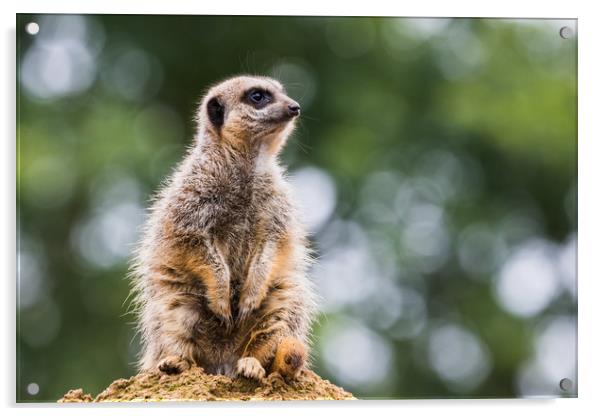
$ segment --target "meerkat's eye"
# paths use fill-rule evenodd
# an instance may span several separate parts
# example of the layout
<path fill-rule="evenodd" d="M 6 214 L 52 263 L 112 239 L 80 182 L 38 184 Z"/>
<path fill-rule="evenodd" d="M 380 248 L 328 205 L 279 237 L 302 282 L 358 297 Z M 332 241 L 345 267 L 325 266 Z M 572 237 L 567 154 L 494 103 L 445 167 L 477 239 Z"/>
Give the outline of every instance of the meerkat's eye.
<path fill-rule="evenodd" d="M 257 103 L 261 102 L 265 97 L 264 93 L 260 91 L 253 91 L 250 95 L 251 100 Z"/>
<path fill-rule="evenodd" d="M 272 98 L 271 94 L 267 91 L 259 89 L 253 89 L 248 92 L 247 97 L 250 103 L 254 105 L 255 107 L 260 108 L 266 105 L 270 102 Z"/>

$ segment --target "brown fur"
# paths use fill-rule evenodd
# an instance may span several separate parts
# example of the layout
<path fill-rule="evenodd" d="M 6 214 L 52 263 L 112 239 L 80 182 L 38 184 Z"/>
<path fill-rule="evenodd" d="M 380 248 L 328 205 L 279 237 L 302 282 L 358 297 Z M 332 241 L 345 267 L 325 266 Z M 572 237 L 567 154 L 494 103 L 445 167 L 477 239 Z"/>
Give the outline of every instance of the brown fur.
<path fill-rule="evenodd" d="M 304 344 L 295 338 L 287 337 L 282 340 L 279 344 L 273 361 L 271 370 L 272 372 L 276 371 L 283 375 L 287 379 L 296 379 L 307 360 L 307 352 Z"/>
<path fill-rule="evenodd" d="M 243 76 L 227 80 L 209 89 L 198 110 L 198 133 L 194 144 L 154 200 L 132 269 L 133 285 L 143 347 L 139 364 L 142 370 L 158 370 L 169 373 L 185 370 L 193 363 L 203 367 L 207 372 L 261 378 L 269 368 L 294 379 L 306 362 L 309 329 L 314 310 L 314 294 L 306 273 L 310 258 L 304 231 L 300 225 L 283 172 L 277 161 L 277 155 L 293 128 L 295 116 L 288 107 L 297 104 L 288 97 L 279 83 L 269 78 Z M 256 87 L 271 94 L 271 102 L 259 109 L 245 93 Z"/>

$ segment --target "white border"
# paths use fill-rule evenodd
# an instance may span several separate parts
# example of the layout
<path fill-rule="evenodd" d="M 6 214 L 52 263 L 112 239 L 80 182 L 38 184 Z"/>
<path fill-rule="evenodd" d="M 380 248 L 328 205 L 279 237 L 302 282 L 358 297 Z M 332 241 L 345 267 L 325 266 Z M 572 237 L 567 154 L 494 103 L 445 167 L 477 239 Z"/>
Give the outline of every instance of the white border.
<path fill-rule="evenodd" d="M 602 137 L 600 126 L 601 104 L 600 77 L 602 73 L 600 47 L 602 20 L 600 14 L 595 13 L 594 2 L 580 1 L 556 1 L 534 2 L 510 0 L 493 2 L 464 0 L 444 1 L 421 0 L 397 4 L 392 1 L 373 0 L 359 3 L 328 3 L 322 0 L 278 1 L 245 0 L 209 2 L 189 0 L 109 0 L 99 1 L 53 0 L 21 0 L 12 4 L 2 3 L 2 59 L 0 83 L 6 94 L 0 105 L 0 123 L 6 135 L 2 143 L 0 193 L 4 198 L 1 205 L 0 228 L 2 232 L 0 262 L 4 267 L 2 309 L 5 313 L 1 323 L 4 340 L 0 344 L 4 373 L 0 379 L 0 406 L 7 408 L 6 414 L 43 411 L 52 414 L 162 414 L 175 410 L 180 414 L 197 414 L 201 412 L 240 413 L 265 414 L 327 414 L 335 411 L 364 415 L 373 408 L 380 413 L 421 415 L 427 413 L 444 413 L 448 415 L 505 415 L 517 412 L 551 415 L 588 414 L 601 408 L 598 387 L 602 386 L 600 366 L 602 352 L 600 316 L 602 281 L 598 253 L 602 248 L 602 200 L 601 196 Z M 440 400 L 383 402 L 267 404 L 263 403 L 190 405 L 181 405 L 174 409 L 170 405 L 108 407 L 104 406 L 85 407 L 79 406 L 15 405 L 15 16 L 16 12 L 33 13 L 207 14 L 332 15 L 450 16 L 491 17 L 552 17 L 579 18 L 579 250 L 578 254 L 579 276 L 579 398 L 550 400 Z"/>

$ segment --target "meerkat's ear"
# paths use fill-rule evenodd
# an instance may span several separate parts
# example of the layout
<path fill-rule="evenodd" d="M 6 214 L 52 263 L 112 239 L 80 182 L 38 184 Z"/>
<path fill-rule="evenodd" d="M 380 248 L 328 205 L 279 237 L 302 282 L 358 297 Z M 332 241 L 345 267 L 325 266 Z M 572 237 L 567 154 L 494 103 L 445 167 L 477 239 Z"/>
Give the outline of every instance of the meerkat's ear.
<path fill-rule="evenodd" d="M 218 129 L 223 125 L 224 121 L 224 107 L 219 101 L 217 97 L 213 97 L 208 101 L 207 106 L 207 111 L 210 122 Z"/>

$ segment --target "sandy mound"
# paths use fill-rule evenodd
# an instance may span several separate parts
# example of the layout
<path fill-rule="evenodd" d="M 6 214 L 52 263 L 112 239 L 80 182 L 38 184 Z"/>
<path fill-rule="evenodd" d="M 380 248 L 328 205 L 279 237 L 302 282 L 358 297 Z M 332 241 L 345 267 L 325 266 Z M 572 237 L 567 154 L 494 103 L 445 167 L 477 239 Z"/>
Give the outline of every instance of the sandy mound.
<path fill-rule="evenodd" d="M 120 379 L 115 381 L 95 398 L 79 389 L 69 391 L 59 402 L 63 403 L 84 402 L 115 402 L 138 401 L 216 401 L 233 400 L 237 401 L 262 400 L 343 400 L 355 399 L 351 394 L 321 378 L 313 372 L 307 370 L 302 373 L 298 381 L 287 383 L 278 373 L 273 373 L 262 381 L 254 381 L 242 378 L 233 379 L 226 376 L 205 374 L 201 368 L 195 367 L 179 375 L 169 375 L 154 373 L 142 373 L 128 379 Z"/>

